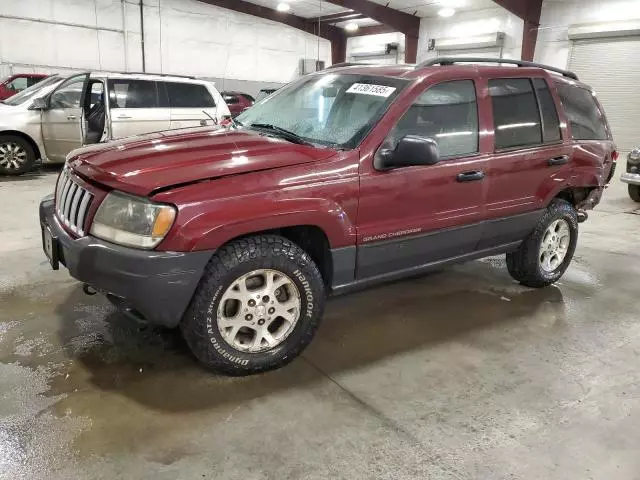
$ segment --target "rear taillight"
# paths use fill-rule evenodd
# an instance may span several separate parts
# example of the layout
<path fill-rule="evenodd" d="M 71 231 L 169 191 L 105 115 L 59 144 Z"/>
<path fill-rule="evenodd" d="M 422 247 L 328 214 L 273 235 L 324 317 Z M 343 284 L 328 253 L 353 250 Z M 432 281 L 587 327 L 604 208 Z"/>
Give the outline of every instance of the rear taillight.
<path fill-rule="evenodd" d="M 613 151 L 611 156 L 612 160 L 612 161 L 616 162 L 617 161 L 619 156 L 619 152 L 617 151 Z"/>

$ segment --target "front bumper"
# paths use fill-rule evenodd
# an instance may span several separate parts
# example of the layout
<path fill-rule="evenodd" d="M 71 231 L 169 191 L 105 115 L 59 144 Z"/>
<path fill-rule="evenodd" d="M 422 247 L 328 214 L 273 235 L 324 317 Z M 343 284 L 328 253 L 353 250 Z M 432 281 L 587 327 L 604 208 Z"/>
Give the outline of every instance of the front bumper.
<path fill-rule="evenodd" d="M 632 173 L 626 172 L 621 175 L 621 180 L 622 182 L 634 185 L 640 185 L 640 173 Z"/>
<path fill-rule="evenodd" d="M 213 251 L 189 252 L 164 252 L 140 250 L 116 245 L 90 236 L 75 239 L 68 234 L 60 224 L 54 213 L 54 199 L 52 195 L 43 199 L 40 204 L 40 222 L 43 229 L 48 227 L 55 238 L 56 252 L 60 262 L 68 269 L 71 276 L 80 281 L 109 296 L 113 302 L 131 313 L 148 321 L 170 327 L 177 326 L 190 302 Z"/>

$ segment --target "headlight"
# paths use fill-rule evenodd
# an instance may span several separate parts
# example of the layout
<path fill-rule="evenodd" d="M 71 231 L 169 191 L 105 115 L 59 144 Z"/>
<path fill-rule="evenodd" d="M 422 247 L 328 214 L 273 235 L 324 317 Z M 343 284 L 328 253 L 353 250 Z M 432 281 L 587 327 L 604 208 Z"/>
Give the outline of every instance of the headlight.
<path fill-rule="evenodd" d="M 150 249 L 158 245 L 166 235 L 173 224 L 176 214 L 176 208 L 170 205 L 155 203 L 145 198 L 137 197 L 119 192 L 111 192 L 105 198 L 99 207 L 94 218 L 90 232 L 93 236 L 118 244 L 139 248 Z"/>
<path fill-rule="evenodd" d="M 634 149 L 629 153 L 628 157 L 628 161 L 631 163 L 640 163 L 640 150 L 636 149 Z"/>

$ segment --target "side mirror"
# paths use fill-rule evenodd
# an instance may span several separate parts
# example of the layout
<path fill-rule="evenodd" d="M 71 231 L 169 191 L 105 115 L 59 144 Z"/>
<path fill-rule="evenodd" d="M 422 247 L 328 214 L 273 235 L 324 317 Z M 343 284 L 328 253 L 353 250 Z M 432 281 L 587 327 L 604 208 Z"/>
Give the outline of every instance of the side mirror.
<path fill-rule="evenodd" d="M 383 149 L 377 152 L 374 161 L 374 167 L 378 170 L 386 170 L 401 167 L 424 165 L 433 165 L 439 162 L 439 151 L 437 143 L 433 139 L 412 135 L 408 135 L 399 140 L 394 150 L 388 149 Z"/>
<path fill-rule="evenodd" d="M 28 108 L 31 110 L 44 110 L 48 108 L 47 102 L 46 98 L 42 97 L 38 97 L 33 100 L 31 106 Z"/>

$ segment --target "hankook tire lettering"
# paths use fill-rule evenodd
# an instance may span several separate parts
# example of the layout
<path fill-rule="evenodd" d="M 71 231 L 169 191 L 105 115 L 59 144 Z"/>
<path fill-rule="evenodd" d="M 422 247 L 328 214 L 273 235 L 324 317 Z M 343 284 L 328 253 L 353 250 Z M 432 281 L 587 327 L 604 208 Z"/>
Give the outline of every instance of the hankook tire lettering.
<path fill-rule="evenodd" d="M 306 301 L 307 302 L 306 307 L 307 311 L 306 312 L 306 316 L 310 318 L 312 317 L 312 312 L 314 308 L 314 300 L 313 293 L 311 289 L 310 285 L 305 276 L 299 270 L 295 270 L 294 273 L 302 285 L 304 289 Z"/>

